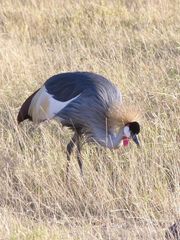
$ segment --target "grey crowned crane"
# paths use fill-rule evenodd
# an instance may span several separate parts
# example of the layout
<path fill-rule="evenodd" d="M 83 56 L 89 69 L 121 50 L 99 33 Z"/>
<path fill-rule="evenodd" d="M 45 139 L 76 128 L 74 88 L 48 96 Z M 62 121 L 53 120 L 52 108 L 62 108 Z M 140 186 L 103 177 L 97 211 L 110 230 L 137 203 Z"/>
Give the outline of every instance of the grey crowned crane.
<path fill-rule="evenodd" d="M 117 148 L 122 145 L 127 146 L 131 138 L 139 147 L 139 141 L 137 136 L 140 131 L 140 126 L 138 122 L 139 113 L 132 107 L 128 107 L 122 103 L 122 95 L 116 86 L 111 82 L 102 76 L 91 72 L 66 72 L 51 77 L 36 91 L 30 96 L 26 100 L 21 107 L 17 119 L 18 123 L 28 119 L 36 123 L 38 123 L 55 118 L 59 120 L 63 126 L 67 126 L 74 131 L 74 134 L 67 146 L 67 157 L 68 161 L 67 168 L 67 172 L 69 167 L 70 156 L 75 145 L 77 146 L 77 158 L 81 173 L 82 173 L 81 142 L 82 136 L 86 137 L 87 142 L 92 141 L 110 149 Z"/>

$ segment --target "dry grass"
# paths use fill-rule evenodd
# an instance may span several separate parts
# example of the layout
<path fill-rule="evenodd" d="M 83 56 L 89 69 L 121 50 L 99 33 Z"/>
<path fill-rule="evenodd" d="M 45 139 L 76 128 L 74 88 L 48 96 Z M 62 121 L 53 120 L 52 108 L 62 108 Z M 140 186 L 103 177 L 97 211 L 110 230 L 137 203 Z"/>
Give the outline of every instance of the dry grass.
<path fill-rule="evenodd" d="M 101 0 L 97 1 L 17 0 L 6 0 L 0 2 L 0 135 L 1 142 L 0 147 L 0 239 L 22 239 L 27 240 L 54 239 L 110 239 L 114 240 L 121 239 L 148 239 L 164 240 L 164 231 L 167 226 L 180 216 L 180 193 L 179 189 L 180 175 L 180 153 L 179 149 L 180 135 L 179 128 L 180 106 L 179 96 L 180 88 L 179 84 L 180 80 L 180 5 L 178 0 L 135 0 L 109 1 Z M 76 70 L 85 70 L 97 72 L 109 78 L 118 85 L 124 94 L 125 99 L 142 108 L 144 113 L 141 136 L 142 149 L 138 150 L 133 143 L 128 149 L 121 149 L 112 152 L 103 150 L 97 153 L 94 146 L 86 146 L 83 152 L 85 176 L 83 181 L 79 175 L 79 170 L 74 156 L 71 167 L 71 189 L 67 189 L 65 178 L 66 161 L 65 148 L 71 134 L 54 122 L 34 127 L 29 121 L 17 127 L 16 116 L 19 108 L 24 99 L 45 81 L 49 77 L 59 72 Z"/>

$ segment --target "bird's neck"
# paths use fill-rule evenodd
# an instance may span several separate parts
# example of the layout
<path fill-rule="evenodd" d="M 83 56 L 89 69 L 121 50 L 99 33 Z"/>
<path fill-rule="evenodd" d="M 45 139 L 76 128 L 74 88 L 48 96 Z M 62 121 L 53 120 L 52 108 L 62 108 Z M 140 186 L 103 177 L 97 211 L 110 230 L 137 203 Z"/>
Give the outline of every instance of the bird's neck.
<path fill-rule="evenodd" d="M 124 134 L 123 129 L 119 130 L 117 133 L 112 130 L 114 129 L 110 129 L 109 132 L 109 133 L 102 130 L 97 132 L 96 135 L 95 140 L 101 145 L 103 146 L 111 149 L 119 147 L 119 146 Z"/>

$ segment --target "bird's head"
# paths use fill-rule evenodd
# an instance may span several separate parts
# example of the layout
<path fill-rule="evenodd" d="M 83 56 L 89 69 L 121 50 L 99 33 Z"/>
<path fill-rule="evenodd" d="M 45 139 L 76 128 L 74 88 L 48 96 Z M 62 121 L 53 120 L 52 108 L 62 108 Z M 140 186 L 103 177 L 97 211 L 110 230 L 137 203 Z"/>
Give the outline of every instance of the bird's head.
<path fill-rule="evenodd" d="M 140 131 L 140 126 L 138 122 L 134 121 L 135 122 L 130 122 L 126 124 L 125 125 L 123 129 L 123 134 L 122 138 L 121 145 L 126 146 L 128 146 L 131 138 L 139 148 L 140 144 L 138 139 L 138 135 Z"/>
<path fill-rule="evenodd" d="M 108 117 L 110 129 L 115 129 L 117 134 L 119 131 L 121 138 L 120 145 L 123 146 L 128 146 L 131 139 L 135 142 L 137 146 L 141 146 L 138 139 L 138 135 L 140 131 L 140 125 L 139 123 L 141 119 L 141 114 L 140 110 L 136 107 L 132 105 L 116 104 L 115 104 L 109 109 L 108 116 Z"/>

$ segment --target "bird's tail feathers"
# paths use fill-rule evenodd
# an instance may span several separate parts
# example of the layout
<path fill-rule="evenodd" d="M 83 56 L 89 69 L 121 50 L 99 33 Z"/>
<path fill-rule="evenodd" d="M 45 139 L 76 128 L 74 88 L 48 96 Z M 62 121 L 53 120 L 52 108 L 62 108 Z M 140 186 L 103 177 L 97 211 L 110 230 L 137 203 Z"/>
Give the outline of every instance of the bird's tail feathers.
<path fill-rule="evenodd" d="M 46 92 L 46 90 L 44 86 L 43 86 L 35 92 L 29 97 L 26 100 L 22 105 L 19 112 L 17 119 L 18 123 L 19 123 L 25 120 L 26 119 L 28 119 L 34 122 L 35 123 L 39 123 L 48 119 L 52 118 L 53 115 L 52 114 L 50 115 L 49 113 L 50 97 Z"/>
<path fill-rule="evenodd" d="M 53 118 L 55 114 L 54 115 L 53 103 L 55 104 L 52 99 L 53 99 L 51 95 L 47 93 L 45 86 L 43 85 L 42 87 L 35 92 L 29 97 L 26 100 L 21 107 L 17 118 L 18 122 L 19 123 L 25 120 L 26 119 L 28 119 L 34 122 L 35 123 L 39 123 L 45 121 L 45 120 Z"/>
<path fill-rule="evenodd" d="M 72 101 L 76 99 L 79 95 L 67 101 L 63 101 L 57 100 L 49 93 L 48 92 L 44 84 L 43 86 L 30 96 L 23 104 L 20 110 L 17 118 L 18 122 L 19 123 L 27 119 L 31 120 L 35 123 L 39 123 L 45 121 L 45 120 L 49 120 L 56 116 L 56 114 L 62 110 L 65 107 Z"/>
<path fill-rule="evenodd" d="M 42 86 L 36 93 L 32 99 L 30 106 L 29 104 L 28 114 L 31 116 L 34 123 L 39 123 L 48 119 L 50 119 L 49 113 L 50 99 L 50 95 L 48 95 L 44 86 Z"/>
<path fill-rule="evenodd" d="M 17 119 L 18 124 L 27 119 L 32 120 L 32 116 L 30 115 L 29 114 L 29 107 L 31 103 L 33 98 L 39 90 L 38 88 L 38 90 L 33 93 L 33 94 L 28 97 L 22 105 L 20 109 L 18 114 Z"/>

